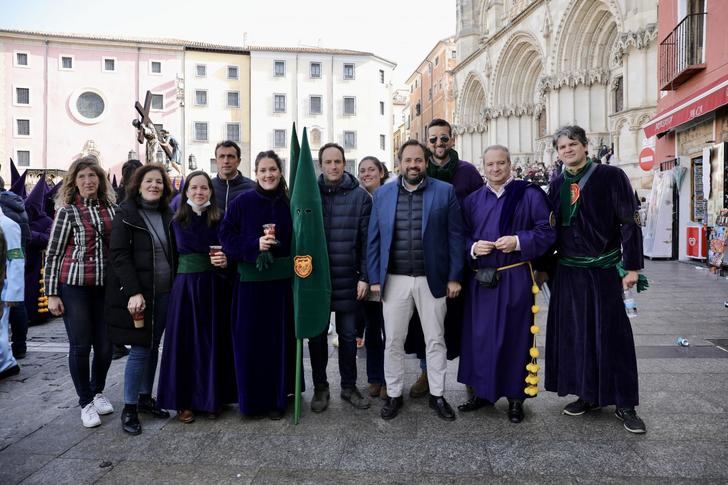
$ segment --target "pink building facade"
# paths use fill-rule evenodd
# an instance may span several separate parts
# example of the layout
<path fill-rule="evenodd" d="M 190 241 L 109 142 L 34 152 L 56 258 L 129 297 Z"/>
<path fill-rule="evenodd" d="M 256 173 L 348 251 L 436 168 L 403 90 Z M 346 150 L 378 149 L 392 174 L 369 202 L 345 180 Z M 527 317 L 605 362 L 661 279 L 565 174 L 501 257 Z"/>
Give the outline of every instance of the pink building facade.
<path fill-rule="evenodd" d="M 144 162 L 144 147 L 136 142 L 136 131 L 130 122 L 139 116 L 134 107 L 135 100 L 143 103 L 147 89 L 153 94 L 150 116 L 153 122 L 168 130 L 184 147 L 184 116 L 180 94 L 182 87 L 178 79 L 183 77 L 184 50 L 182 46 L 162 43 L 84 38 L 64 35 L 54 36 L 0 30 L 0 88 L 5 97 L 0 104 L 0 148 L 1 176 L 9 178 L 9 158 L 13 158 L 20 170 L 67 169 L 71 162 L 85 153 L 96 153 L 103 166 L 114 173 L 120 173 L 120 167 L 133 151 Z"/>

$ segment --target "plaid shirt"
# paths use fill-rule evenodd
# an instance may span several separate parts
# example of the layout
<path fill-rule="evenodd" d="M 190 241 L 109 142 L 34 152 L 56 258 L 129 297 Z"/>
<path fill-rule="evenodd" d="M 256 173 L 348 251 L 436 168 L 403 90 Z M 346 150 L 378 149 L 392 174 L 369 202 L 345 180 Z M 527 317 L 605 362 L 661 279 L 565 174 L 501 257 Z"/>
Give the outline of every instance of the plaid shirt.
<path fill-rule="evenodd" d="M 58 296 L 58 284 L 82 286 L 103 286 L 109 250 L 109 242 L 115 210 L 114 206 L 108 207 L 95 199 L 85 199 L 77 195 L 74 203 L 59 209 L 56 215 L 47 249 L 45 269 L 45 291 L 48 296 Z"/>

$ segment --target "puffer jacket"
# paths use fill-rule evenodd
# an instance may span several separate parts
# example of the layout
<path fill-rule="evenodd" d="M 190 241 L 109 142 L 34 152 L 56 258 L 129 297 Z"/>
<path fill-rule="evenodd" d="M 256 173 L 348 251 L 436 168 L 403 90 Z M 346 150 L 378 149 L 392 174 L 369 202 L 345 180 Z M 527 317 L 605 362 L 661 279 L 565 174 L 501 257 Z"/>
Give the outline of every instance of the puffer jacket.
<path fill-rule="evenodd" d="M 426 180 L 418 189 L 412 192 L 407 191 L 400 184 L 395 219 L 395 223 L 388 272 L 394 274 L 413 276 L 425 276 L 425 268 L 424 251 L 422 237 L 423 203 Z"/>
<path fill-rule="evenodd" d="M 111 341 L 115 344 L 151 346 L 153 333 L 154 319 L 154 245 L 151 232 L 147 228 L 136 201 L 128 198 L 120 205 L 113 223 L 110 244 L 110 261 L 105 289 L 106 318 Z M 143 294 L 146 304 L 144 315 L 144 328 L 135 328 L 127 306 L 129 298 L 138 293 Z M 170 227 L 173 215 L 171 210 L 167 209 L 161 215 L 167 233 L 168 249 L 166 253 L 173 273 L 176 268 L 176 254 L 172 231 Z"/>
<path fill-rule="evenodd" d="M 351 312 L 357 309 L 356 293 L 358 281 L 368 282 L 365 259 L 368 227 L 372 204 L 371 198 L 367 191 L 360 186 L 358 180 L 346 171 L 339 185 L 325 185 L 322 174 L 318 180 L 323 209 L 324 227 L 326 235 L 329 257 L 332 288 L 331 307 L 333 311 Z"/>

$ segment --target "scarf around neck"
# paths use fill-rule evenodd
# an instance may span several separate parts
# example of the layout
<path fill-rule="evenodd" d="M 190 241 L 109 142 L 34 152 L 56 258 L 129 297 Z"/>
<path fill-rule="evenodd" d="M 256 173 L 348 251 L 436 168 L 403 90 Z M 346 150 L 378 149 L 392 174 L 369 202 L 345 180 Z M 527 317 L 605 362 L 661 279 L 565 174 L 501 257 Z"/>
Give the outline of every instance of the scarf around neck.
<path fill-rule="evenodd" d="M 560 189 L 560 212 L 561 226 L 567 227 L 571 225 L 578 211 L 580 203 L 580 189 L 578 184 L 581 179 L 589 170 L 593 162 L 589 159 L 586 164 L 576 173 L 572 174 L 566 169 L 563 171 L 564 179 Z"/>

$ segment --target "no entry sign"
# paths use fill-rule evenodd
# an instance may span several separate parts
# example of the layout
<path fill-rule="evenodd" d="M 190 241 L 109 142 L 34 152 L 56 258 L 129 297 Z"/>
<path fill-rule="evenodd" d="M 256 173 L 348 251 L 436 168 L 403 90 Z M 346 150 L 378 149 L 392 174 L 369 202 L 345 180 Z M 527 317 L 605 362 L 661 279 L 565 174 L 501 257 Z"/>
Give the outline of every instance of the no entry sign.
<path fill-rule="evenodd" d="M 654 167 L 655 161 L 655 154 L 654 149 L 649 147 L 645 147 L 647 148 L 643 148 L 639 155 L 639 164 L 641 168 L 645 171 L 650 171 Z"/>

